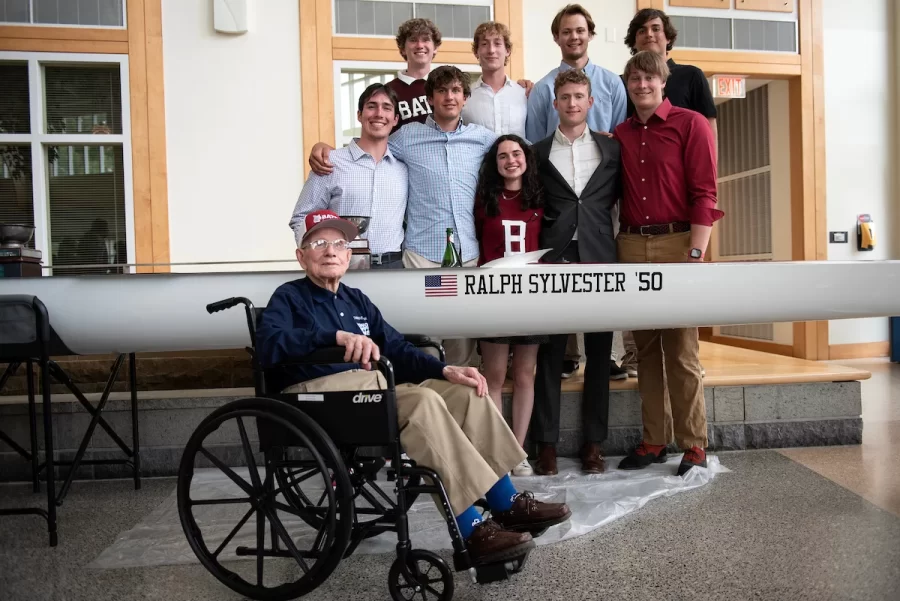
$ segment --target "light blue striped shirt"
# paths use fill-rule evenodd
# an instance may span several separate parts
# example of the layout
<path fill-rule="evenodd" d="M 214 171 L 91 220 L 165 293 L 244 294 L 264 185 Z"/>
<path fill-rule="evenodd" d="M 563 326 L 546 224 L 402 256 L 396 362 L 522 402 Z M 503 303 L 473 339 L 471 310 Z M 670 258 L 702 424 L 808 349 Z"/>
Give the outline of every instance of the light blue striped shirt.
<path fill-rule="evenodd" d="M 484 156 L 498 136 L 482 126 L 460 122 L 455 131 L 443 132 L 430 115 L 425 123 L 409 122 L 389 137 L 389 147 L 394 156 L 407 164 L 409 175 L 409 195 L 407 209 L 406 248 L 435 263 L 441 263 L 446 245 L 446 228 L 453 228 L 463 262 L 478 258 L 479 250 L 474 227 L 474 201 L 480 167 Z"/>
<path fill-rule="evenodd" d="M 583 69 L 590 81 L 594 103 L 588 112 L 587 121 L 588 127 L 594 131 L 611 133 L 615 127 L 625 120 L 627 107 L 627 94 L 621 78 L 610 71 L 589 61 Z M 552 135 L 559 125 L 559 116 L 552 103 L 555 98 L 554 81 L 559 72 L 573 68 L 562 61 L 559 67 L 551 71 L 535 84 L 528 98 L 528 109 L 526 123 L 526 136 L 529 141 L 536 143 Z"/>
<path fill-rule="evenodd" d="M 342 216 L 369 216 L 370 220 L 367 232 L 360 236 L 369 240 L 370 252 L 377 254 L 400 251 L 404 239 L 403 222 L 407 204 L 408 180 L 407 167 L 388 149 L 382 160 L 377 163 L 371 155 L 360 148 L 355 138 L 348 146 L 330 151 L 329 158 L 334 170 L 328 175 L 322 176 L 311 173 L 302 190 L 294 209 L 290 224 L 298 243 L 305 231 L 305 216 L 317 210 L 329 209 Z"/>

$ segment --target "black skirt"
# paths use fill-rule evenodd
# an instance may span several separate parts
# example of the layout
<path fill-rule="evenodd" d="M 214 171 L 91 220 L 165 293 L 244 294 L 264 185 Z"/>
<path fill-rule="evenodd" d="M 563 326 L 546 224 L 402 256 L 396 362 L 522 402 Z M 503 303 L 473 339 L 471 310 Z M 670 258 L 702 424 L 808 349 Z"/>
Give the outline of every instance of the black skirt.
<path fill-rule="evenodd" d="M 549 335 L 530 335 L 528 336 L 496 337 L 497 338 L 479 338 L 478 341 L 499 344 L 507 344 L 512 346 L 517 345 L 524 345 L 543 344 L 549 342 Z"/>

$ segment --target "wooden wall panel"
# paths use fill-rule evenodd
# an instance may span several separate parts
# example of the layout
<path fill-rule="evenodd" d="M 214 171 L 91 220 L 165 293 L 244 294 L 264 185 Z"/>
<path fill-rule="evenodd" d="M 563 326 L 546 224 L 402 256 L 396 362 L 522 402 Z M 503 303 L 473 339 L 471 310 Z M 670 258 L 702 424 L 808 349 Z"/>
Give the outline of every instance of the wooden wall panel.
<path fill-rule="evenodd" d="M 128 49 L 129 56 L 132 142 L 133 198 L 135 233 L 135 262 L 139 264 L 153 264 L 168 263 L 170 255 L 165 120 L 165 108 L 161 0 L 130 0 L 127 4 L 127 19 L 129 32 Z M 137 267 L 139 273 L 170 271 L 166 264 L 153 267 Z"/>
<path fill-rule="evenodd" d="M 316 31 L 317 27 L 316 14 L 317 6 L 316 2 L 299 0 L 300 47 L 301 101 L 304 157 L 308 156 L 313 146 L 320 138 L 318 117 L 317 113 L 319 80 L 318 75 L 317 42 Z M 303 160 L 304 178 L 308 177 L 310 170 L 308 161 Z"/>
<path fill-rule="evenodd" d="M 319 84 L 318 89 L 318 102 L 317 111 L 318 115 L 320 140 L 334 147 L 335 143 L 335 120 L 334 103 L 335 85 L 333 71 L 332 34 L 332 0 L 316 0 L 316 36 L 318 45 L 317 56 L 317 64 Z"/>
<path fill-rule="evenodd" d="M 517 81 L 525 77 L 524 54 L 524 25 L 523 0 L 509 0 L 509 20 L 507 22 L 511 32 L 511 39 L 513 46 L 513 50 L 510 59 L 509 74 L 512 79 Z"/>
<path fill-rule="evenodd" d="M 153 263 L 153 243 L 152 202 L 150 175 L 150 155 L 149 126 L 147 108 L 147 81 L 145 0 L 130 0 L 127 4 L 127 23 L 130 34 L 128 43 L 131 120 L 132 174 L 133 188 L 133 205 L 135 244 L 135 262 L 139 264 Z M 153 273 L 153 267 L 137 267 L 137 273 Z"/>

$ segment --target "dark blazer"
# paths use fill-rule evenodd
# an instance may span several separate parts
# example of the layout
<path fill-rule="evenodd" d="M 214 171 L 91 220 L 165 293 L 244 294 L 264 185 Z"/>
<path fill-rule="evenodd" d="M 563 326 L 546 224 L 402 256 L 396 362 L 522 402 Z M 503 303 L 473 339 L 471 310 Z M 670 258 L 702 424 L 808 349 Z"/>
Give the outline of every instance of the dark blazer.
<path fill-rule="evenodd" d="M 542 257 L 543 262 L 556 262 L 570 243 L 577 243 L 580 262 L 594 262 L 607 263 L 618 262 L 612 219 L 613 210 L 620 196 L 621 186 L 621 172 L 620 149 L 618 141 L 592 131 L 592 136 L 601 151 L 601 161 L 579 197 L 549 160 L 553 139 L 553 135 L 533 145 L 539 162 L 539 176 L 543 189 L 544 216 L 540 240 L 542 249 L 553 249 Z M 577 229 L 578 240 L 571 240 Z"/>

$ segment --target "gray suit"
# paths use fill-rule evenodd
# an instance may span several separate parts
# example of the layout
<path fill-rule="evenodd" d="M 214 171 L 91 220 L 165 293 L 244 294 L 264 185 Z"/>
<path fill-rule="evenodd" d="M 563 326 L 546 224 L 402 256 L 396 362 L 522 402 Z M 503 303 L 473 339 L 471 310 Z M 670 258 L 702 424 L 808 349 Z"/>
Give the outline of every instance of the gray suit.
<path fill-rule="evenodd" d="M 543 189 L 544 217 L 540 239 L 542 249 L 551 248 L 541 261 L 556 263 L 616 263 L 617 255 L 612 216 L 620 196 L 621 184 L 620 150 L 618 142 L 598 133 L 590 132 L 601 153 L 601 161 L 579 197 L 549 160 L 553 135 L 533 145 L 539 161 L 539 175 Z M 612 332 L 584 333 L 586 359 L 582 408 L 584 442 L 602 443 L 608 436 L 609 379 Z M 552 335 L 549 342 L 541 345 L 538 356 L 535 386 L 535 401 L 530 434 L 534 442 L 555 444 L 559 438 L 560 388 L 567 334 Z M 577 240 L 571 240 L 577 230 Z"/>

